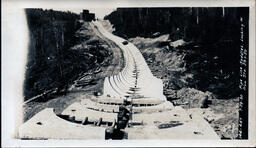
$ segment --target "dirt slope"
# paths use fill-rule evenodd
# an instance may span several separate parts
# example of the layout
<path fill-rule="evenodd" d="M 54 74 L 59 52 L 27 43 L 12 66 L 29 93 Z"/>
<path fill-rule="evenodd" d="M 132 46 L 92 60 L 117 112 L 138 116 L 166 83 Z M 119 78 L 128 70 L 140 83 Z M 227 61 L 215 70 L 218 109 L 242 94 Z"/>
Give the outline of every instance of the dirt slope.
<path fill-rule="evenodd" d="M 238 98 L 216 98 L 213 92 L 206 91 L 204 92 L 190 86 L 193 82 L 189 80 L 195 80 L 194 73 L 189 71 L 186 66 L 188 63 L 183 59 L 187 56 L 191 54 L 191 53 L 171 47 L 176 43 L 169 41 L 169 35 L 163 35 L 155 38 L 146 38 L 140 37 L 132 38 L 128 39 L 139 48 L 142 53 L 152 72 L 155 76 L 162 79 L 164 84 L 164 93 L 167 97 L 168 100 L 172 102 L 176 105 L 181 106 L 186 109 L 191 113 L 196 112 L 204 117 L 206 121 L 208 121 L 218 135 L 223 139 L 233 139 L 237 137 L 238 131 Z M 207 97 L 207 104 L 205 101 Z"/>
<path fill-rule="evenodd" d="M 109 56 L 105 60 L 100 63 L 95 63 L 95 68 L 88 71 L 84 71 L 76 81 L 69 87 L 69 91 L 65 94 L 61 96 L 48 96 L 44 99 L 36 100 L 23 105 L 24 109 L 24 121 L 28 120 L 37 113 L 46 108 L 54 108 L 56 113 L 61 113 L 65 108 L 71 104 L 84 98 L 88 98 L 96 92 L 102 92 L 104 78 L 111 75 L 116 74 L 122 69 L 123 65 L 123 59 L 121 50 L 112 42 L 103 37 L 94 26 L 92 23 L 84 23 L 81 28 L 77 31 L 76 36 L 81 39 L 81 42 L 73 47 L 72 46 L 72 50 L 80 50 L 85 48 L 88 49 L 97 49 L 99 46 L 109 51 Z M 77 86 L 77 81 L 81 81 L 84 80 L 91 80 L 94 82 L 91 84 L 86 83 L 80 86 Z M 97 42 L 97 44 L 93 45 L 92 42 Z M 85 41 L 84 38 L 88 38 Z M 91 54 L 88 52 L 85 54 Z"/>

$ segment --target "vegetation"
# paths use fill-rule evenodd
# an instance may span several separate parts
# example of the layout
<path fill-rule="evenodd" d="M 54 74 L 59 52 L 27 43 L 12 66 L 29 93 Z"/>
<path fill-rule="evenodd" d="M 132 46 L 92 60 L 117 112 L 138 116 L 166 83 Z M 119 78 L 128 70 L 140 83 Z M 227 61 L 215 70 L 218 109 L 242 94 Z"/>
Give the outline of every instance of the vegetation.
<path fill-rule="evenodd" d="M 51 10 L 35 9 L 26 9 L 26 12 L 30 34 L 30 42 L 28 56 L 28 60 L 26 68 L 26 76 L 24 84 L 24 96 L 26 100 L 50 90 L 57 90 L 57 94 L 64 92 L 68 89 L 68 87 L 80 74 L 97 67 L 94 65 L 97 63 L 101 63 L 106 55 L 107 51 L 103 47 L 99 46 L 99 43 L 93 40 L 91 41 L 90 46 L 83 45 L 80 49 L 72 48 L 92 38 L 91 36 L 87 35 L 87 38 L 82 37 L 77 33 L 83 24 L 78 21 L 79 15 L 69 12 L 64 12 Z"/>
<path fill-rule="evenodd" d="M 182 75 L 186 73 L 193 73 L 193 78 L 186 80 L 189 82 L 187 87 L 192 87 L 204 91 L 210 91 L 217 95 L 218 98 L 224 98 L 237 97 L 239 93 L 239 80 L 240 54 L 241 18 L 244 18 L 243 25 L 248 26 L 248 8 L 209 8 L 203 7 L 205 8 L 119 8 L 104 18 L 107 19 L 112 23 L 115 29 L 114 33 L 125 38 L 133 38 L 138 36 L 146 38 L 153 38 L 166 34 L 170 35 L 168 41 L 159 42 L 159 47 L 167 47 L 166 53 L 171 53 L 176 51 L 180 54 L 185 54 L 184 58 L 186 71 Z M 182 39 L 187 43 L 182 46 L 173 48 L 169 43 Z M 244 42 L 248 41 L 246 33 L 248 33 L 248 28 L 244 28 Z M 166 67 L 168 65 L 162 65 Z M 167 59 L 162 59 L 163 61 Z"/>

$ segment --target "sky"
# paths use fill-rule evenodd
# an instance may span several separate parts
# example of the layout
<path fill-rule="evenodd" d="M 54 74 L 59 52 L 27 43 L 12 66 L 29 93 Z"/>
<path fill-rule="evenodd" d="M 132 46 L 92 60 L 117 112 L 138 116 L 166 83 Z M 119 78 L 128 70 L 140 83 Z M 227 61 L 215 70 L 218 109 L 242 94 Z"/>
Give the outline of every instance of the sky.
<path fill-rule="evenodd" d="M 83 9 L 85 9 L 89 10 L 90 13 L 95 13 L 96 18 L 99 17 L 97 18 L 103 19 L 105 15 L 107 15 L 114 11 L 115 10 L 117 9 L 115 8 L 80 8 L 82 9 L 78 8 L 73 8 L 69 9 L 63 8 L 52 8 L 53 10 L 68 11 L 74 12 L 78 14 L 81 12 L 82 12 Z"/>

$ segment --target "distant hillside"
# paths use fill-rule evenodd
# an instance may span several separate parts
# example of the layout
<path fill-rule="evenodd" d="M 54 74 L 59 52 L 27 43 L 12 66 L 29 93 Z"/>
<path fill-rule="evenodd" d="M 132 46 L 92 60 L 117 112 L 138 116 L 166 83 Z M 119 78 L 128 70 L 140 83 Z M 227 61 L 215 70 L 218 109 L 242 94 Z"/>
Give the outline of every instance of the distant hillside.
<path fill-rule="evenodd" d="M 108 57 L 108 51 L 99 45 L 101 43 L 96 39 L 94 34 L 87 33 L 85 37 L 79 34 L 79 30 L 82 26 L 87 31 L 90 24 L 83 26 L 81 22 L 78 21 L 79 15 L 69 12 L 63 12 L 51 10 L 35 9 L 25 9 L 30 33 L 30 40 L 28 56 L 28 60 L 26 68 L 26 75 L 24 85 L 24 94 L 25 100 L 49 90 L 57 90 L 57 94 L 61 92 L 66 91 L 68 87 L 80 74 L 92 69 L 97 68 L 97 63 L 100 63 L 105 60 L 105 57 Z M 92 39 L 93 38 L 95 40 L 91 40 L 88 46 L 86 44 L 80 45 L 85 41 Z M 82 46 L 82 48 L 77 49 L 72 47 L 76 46 Z"/>
<path fill-rule="evenodd" d="M 207 8 L 202 8 L 119 8 L 104 18 L 109 20 L 113 24 L 115 29 L 115 33 L 122 36 L 133 37 L 139 36 L 144 37 L 152 37 L 153 33 L 159 32 L 163 34 L 169 33 L 171 39 L 176 40 L 182 38 L 188 41 L 193 40 L 199 42 L 207 43 L 211 43 L 222 40 L 234 39 L 241 34 L 235 31 L 240 27 L 240 16 L 245 16 L 249 9 L 245 8 L 226 8 L 224 9 L 220 7 L 218 8 Z"/>
<path fill-rule="evenodd" d="M 119 8 L 104 18 L 110 21 L 115 30 L 113 33 L 126 38 L 142 37 L 147 38 L 154 38 L 165 34 L 169 35 L 168 40 L 158 44 L 161 47 L 167 49 L 165 52 L 172 52 L 177 50 L 180 53 L 186 53 L 183 59 L 185 62 L 186 73 L 193 73 L 193 78 L 187 80 L 188 86 L 204 91 L 210 91 L 215 93 L 220 98 L 236 97 L 239 93 L 239 80 L 240 40 L 241 16 L 244 20 L 243 24 L 246 26 L 244 33 L 245 41 L 248 42 L 248 8 L 209 8 L 203 7 L 205 8 Z M 184 40 L 186 44 L 175 48 L 169 44 L 177 40 Z M 149 47 L 148 50 L 153 49 Z"/>

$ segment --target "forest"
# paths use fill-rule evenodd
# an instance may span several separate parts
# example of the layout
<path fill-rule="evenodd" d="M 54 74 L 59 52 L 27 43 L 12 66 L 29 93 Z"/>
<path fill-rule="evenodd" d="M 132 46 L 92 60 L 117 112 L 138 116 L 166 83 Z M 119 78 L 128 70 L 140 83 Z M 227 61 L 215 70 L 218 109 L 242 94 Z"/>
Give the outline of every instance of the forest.
<path fill-rule="evenodd" d="M 54 88 L 59 88 L 59 90 L 63 89 L 63 86 L 65 86 L 72 81 L 74 74 L 79 67 L 79 63 L 77 66 L 71 63 L 76 62 L 76 58 L 77 54 L 68 49 L 76 44 L 76 37 L 74 36 L 75 32 L 79 27 L 76 21 L 79 17 L 77 14 L 69 12 L 63 12 L 51 10 L 35 9 L 26 9 L 27 20 L 30 33 L 30 40 L 29 45 L 28 60 L 26 68 L 26 76 L 24 86 L 24 94 L 25 100 L 30 98 L 34 96 Z"/>
<path fill-rule="evenodd" d="M 69 85 L 83 72 L 93 68 L 96 65 L 90 64 L 97 60 L 103 59 L 101 55 L 97 57 L 93 55 L 100 54 L 94 50 L 89 50 L 94 57 L 90 57 L 83 55 L 85 49 L 79 50 L 74 50 L 70 47 L 72 47 L 79 43 L 83 41 L 76 35 L 76 31 L 81 27 L 81 23 L 79 23 L 79 15 L 68 11 L 64 12 L 52 10 L 34 9 L 25 9 L 26 12 L 28 25 L 30 33 L 30 39 L 28 55 L 28 61 L 26 67 L 26 73 L 24 85 L 24 96 L 25 100 L 29 99 L 37 95 L 54 90 L 58 90 L 56 94 L 60 94 L 67 91 Z"/>
<path fill-rule="evenodd" d="M 114 34 L 127 38 L 141 37 L 148 38 L 154 38 L 161 35 L 168 34 L 170 42 L 183 39 L 186 43 L 184 46 L 175 48 L 180 52 L 186 52 L 185 60 L 187 72 L 193 73 L 194 78 L 190 80 L 188 87 L 193 87 L 197 89 L 214 92 L 219 98 L 227 98 L 239 96 L 239 76 L 240 44 L 241 46 L 240 38 L 241 18 L 244 20 L 243 25 L 248 26 L 248 14 L 249 10 L 248 8 L 216 7 L 201 7 L 199 8 L 186 7 L 182 8 L 120 8 L 103 18 L 110 21 L 113 25 L 115 29 Z M 248 44 L 248 27 L 246 27 L 244 33 L 245 40 Z M 169 46 L 169 53 L 173 50 L 171 46 Z M 168 45 L 166 43 L 162 43 L 162 45 Z"/>

